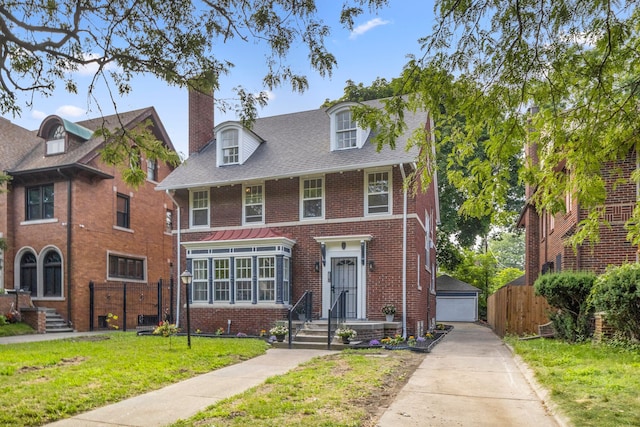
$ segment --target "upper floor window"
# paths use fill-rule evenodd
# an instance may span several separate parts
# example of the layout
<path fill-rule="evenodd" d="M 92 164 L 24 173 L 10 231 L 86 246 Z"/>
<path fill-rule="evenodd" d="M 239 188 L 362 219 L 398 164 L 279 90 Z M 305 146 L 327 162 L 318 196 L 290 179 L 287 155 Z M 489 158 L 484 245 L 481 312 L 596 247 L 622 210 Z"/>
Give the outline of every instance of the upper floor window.
<path fill-rule="evenodd" d="M 49 155 L 63 153 L 65 148 L 65 130 L 62 125 L 58 124 L 53 127 L 49 133 L 46 143 L 46 154 Z"/>
<path fill-rule="evenodd" d="M 173 228 L 173 211 L 170 209 L 166 209 L 165 218 L 165 232 L 170 233 L 172 232 Z"/>
<path fill-rule="evenodd" d="M 312 179 L 304 179 L 302 184 L 301 207 L 302 213 L 301 215 L 303 219 L 314 218 L 324 218 L 324 201 L 323 178 L 314 178 Z"/>
<path fill-rule="evenodd" d="M 191 199 L 190 208 L 191 206 L 190 225 L 192 227 L 205 227 L 209 225 L 209 189 L 193 191 L 190 194 Z"/>
<path fill-rule="evenodd" d="M 123 279 L 145 281 L 145 260 L 141 258 L 137 258 L 112 254 L 108 254 L 108 275 L 109 279 Z"/>
<path fill-rule="evenodd" d="M 130 228 L 130 198 L 124 194 L 118 193 L 117 196 L 117 200 L 116 213 L 117 217 L 116 226 L 124 228 Z"/>
<path fill-rule="evenodd" d="M 264 222 L 263 215 L 263 207 L 264 203 L 263 192 L 263 185 L 246 185 L 244 191 L 244 223 L 260 223 Z"/>
<path fill-rule="evenodd" d="M 222 132 L 222 139 L 221 143 L 222 145 L 222 164 L 226 165 L 229 164 L 239 164 L 239 133 L 237 129 L 230 129 Z"/>
<path fill-rule="evenodd" d="M 431 233 L 431 221 L 429 213 L 425 211 L 425 266 L 428 271 L 430 271 L 431 257 L 431 238 L 432 240 Z"/>
<path fill-rule="evenodd" d="M 153 181 L 157 181 L 158 176 L 157 175 L 157 161 L 151 159 L 147 159 L 147 179 Z"/>
<path fill-rule="evenodd" d="M 357 146 L 357 130 L 355 122 L 352 119 L 352 115 L 350 110 L 348 110 L 335 114 L 336 128 L 336 149 L 340 149 L 353 148 Z"/>
<path fill-rule="evenodd" d="M 34 187 L 30 187 L 26 189 L 26 214 L 25 216 L 27 221 L 34 220 L 49 219 L 54 218 L 54 185 L 51 184 Z"/>
<path fill-rule="evenodd" d="M 391 189 L 390 175 L 390 171 L 376 171 L 366 173 L 365 191 L 366 195 L 366 214 L 391 214 L 390 187 Z"/>

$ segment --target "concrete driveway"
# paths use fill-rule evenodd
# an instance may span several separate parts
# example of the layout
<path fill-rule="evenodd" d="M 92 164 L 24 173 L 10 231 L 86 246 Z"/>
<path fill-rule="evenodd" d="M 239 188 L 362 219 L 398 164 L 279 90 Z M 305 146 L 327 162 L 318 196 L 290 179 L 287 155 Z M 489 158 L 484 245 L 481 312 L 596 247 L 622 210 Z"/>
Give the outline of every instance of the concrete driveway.
<path fill-rule="evenodd" d="M 545 406 L 519 366 L 508 347 L 489 328 L 471 323 L 452 323 L 454 328 L 426 357 L 392 404 L 382 416 L 377 426 L 382 427 L 413 426 L 529 426 L 542 427 L 564 425 Z"/>

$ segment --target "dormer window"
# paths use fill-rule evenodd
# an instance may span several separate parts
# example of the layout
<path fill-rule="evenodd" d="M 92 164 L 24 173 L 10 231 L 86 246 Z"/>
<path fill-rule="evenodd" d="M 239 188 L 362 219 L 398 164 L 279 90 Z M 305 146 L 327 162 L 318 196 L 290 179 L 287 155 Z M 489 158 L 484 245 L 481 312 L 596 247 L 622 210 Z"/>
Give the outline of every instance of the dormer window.
<path fill-rule="evenodd" d="M 330 118 L 331 151 L 345 150 L 357 148 L 362 148 L 369 135 L 370 130 L 360 128 L 354 120 L 351 108 L 357 104 L 348 102 L 335 105 L 326 111 Z"/>
<path fill-rule="evenodd" d="M 64 153 L 65 149 L 65 129 L 61 124 L 57 124 L 51 128 L 46 143 L 46 154 L 49 155 Z"/>
<path fill-rule="evenodd" d="M 239 164 L 239 146 L 238 129 L 230 129 L 222 132 L 222 164 L 226 165 L 231 164 Z"/>
<path fill-rule="evenodd" d="M 351 111 L 347 110 L 336 114 L 335 118 L 336 124 L 336 149 L 347 149 L 356 147 L 357 143 L 357 130 L 355 122 L 352 119 Z"/>

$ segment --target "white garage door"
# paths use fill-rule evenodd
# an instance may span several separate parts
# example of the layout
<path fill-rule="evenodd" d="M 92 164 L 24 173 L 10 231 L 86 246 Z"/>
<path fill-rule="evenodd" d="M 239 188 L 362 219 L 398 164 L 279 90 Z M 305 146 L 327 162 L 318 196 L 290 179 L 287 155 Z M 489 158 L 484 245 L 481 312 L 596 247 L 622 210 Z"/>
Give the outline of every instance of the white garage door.
<path fill-rule="evenodd" d="M 477 297 L 473 296 L 437 296 L 436 319 L 438 321 L 465 321 L 472 322 L 477 320 Z"/>

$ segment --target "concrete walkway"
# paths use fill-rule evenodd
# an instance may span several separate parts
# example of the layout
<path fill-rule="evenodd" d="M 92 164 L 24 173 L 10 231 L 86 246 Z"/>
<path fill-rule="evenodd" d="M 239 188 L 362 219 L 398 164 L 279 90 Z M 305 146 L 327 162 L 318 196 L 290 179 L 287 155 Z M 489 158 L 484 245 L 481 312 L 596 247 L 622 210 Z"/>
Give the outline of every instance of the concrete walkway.
<path fill-rule="evenodd" d="M 335 352 L 323 350 L 305 350 L 269 349 L 266 354 L 258 357 L 180 382 L 158 390 L 135 397 L 63 420 L 48 425 L 62 427 L 92 427 L 137 426 L 144 427 L 168 425 L 181 419 L 189 418 L 209 406 L 221 400 L 239 393 L 262 383 L 271 376 L 283 374 L 314 357 L 330 354 Z"/>
<path fill-rule="evenodd" d="M 377 427 L 420 426 L 519 426 L 546 427 L 564 425 L 563 421 L 551 413 L 543 404 L 540 393 L 526 369 L 513 356 L 509 348 L 487 327 L 469 323 L 453 323 L 454 329 L 428 355 L 378 422 Z"/>
<path fill-rule="evenodd" d="M 564 421 L 549 411 L 543 403 L 544 396 L 525 366 L 519 363 L 508 348 L 489 328 L 472 323 L 454 323 L 454 328 L 426 357 L 378 422 L 377 427 L 430 426 L 517 426 L 554 427 L 566 425 Z M 265 381 L 269 377 L 285 373 L 311 358 L 335 353 L 327 350 L 304 350 L 270 349 L 265 355 L 202 375 L 152 392 L 50 424 L 57 427 L 163 426 L 191 416 L 220 400 L 242 392 Z M 0 344 L 66 338 L 89 334 L 73 333 L 0 338 Z"/>

